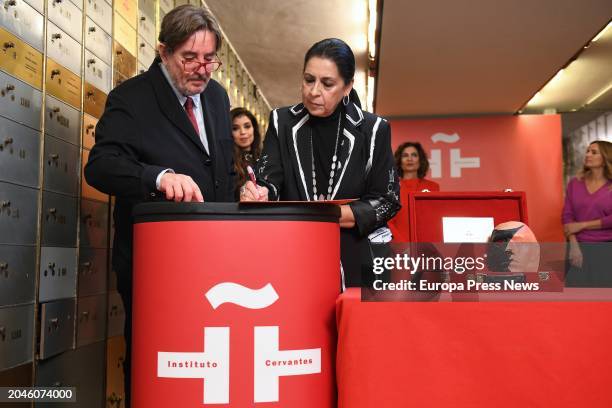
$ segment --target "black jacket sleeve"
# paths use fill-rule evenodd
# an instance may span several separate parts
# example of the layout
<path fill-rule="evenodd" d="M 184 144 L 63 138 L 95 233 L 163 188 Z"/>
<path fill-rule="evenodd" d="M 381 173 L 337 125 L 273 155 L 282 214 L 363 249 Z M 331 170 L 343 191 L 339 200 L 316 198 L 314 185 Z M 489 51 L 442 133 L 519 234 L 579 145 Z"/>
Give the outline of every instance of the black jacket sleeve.
<path fill-rule="evenodd" d="M 90 153 L 89 159 L 84 170 L 85 179 L 90 185 L 104 193 L 129 198 L 141 199 L 156 191 L 155 181 L 158 175 L 165 168 L 158 166 L 150 165 L 139 161 L 139 151 L 141 151 L 143 141 L 142 136 L 138 130 L 137 121 L 129 104 L 123 96 L 112 90 L 108 97 L 104 113 L 96 127 L 96 142 Z"/>
<path fill-rule="evenodd" d="M 391 146 L 391 134 L 390 127 L 386 120 L 380 119 L 378 131 L 373 133 L 371 137 L 375 138 L 374 150 L 371 159 L 371 166 L 367 166 L 366 183 L 366 192 L 359 200 L 349 203 L 354 215 L 357 228 L 361 236 L 365 236 L 382 226 L 398 212 L 401 206 L 399 200 L 399 184 Z"/>
<path fill-rule="evenodd" d="M 268 196 L 269 200 L 276 201 L 280 200 L 280 195 L 284 182 L 284 170 L 282 166 L 283 160 L 281 149 L 280 137 L 277 130 L 278 123 L 277 116 L 277 112 L 273 110 L 270 114 L 269 123 L 264 142 L 262 153 L 257 164 L 257 180 L 258 184 L 267 187 L 269 191 Z"/>

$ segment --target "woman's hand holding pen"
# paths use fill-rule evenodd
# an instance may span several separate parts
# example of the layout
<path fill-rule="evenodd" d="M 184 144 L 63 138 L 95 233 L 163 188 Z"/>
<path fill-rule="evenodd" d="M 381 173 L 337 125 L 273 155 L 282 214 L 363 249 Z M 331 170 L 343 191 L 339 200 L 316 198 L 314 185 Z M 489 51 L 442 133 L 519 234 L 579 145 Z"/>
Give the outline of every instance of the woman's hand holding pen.
<path fill-rule="evenodd" d="M 247 170 L 249 175 L 250 180 L 245 183 L 240 189 L 240 201 L 268 201 L 268 190 L 266 187 L 260 186 L 256 184 L 256 179 L 255 174 L 253 170 L 250 166 L 247 166 Z"/>
<path fill-rule="evenodd" d="M 240 189 L 240 202 L 264 201 L 268 201 L 268 189 L 265 187 L 256 185 L 252 181 L 247 181 Z"/>

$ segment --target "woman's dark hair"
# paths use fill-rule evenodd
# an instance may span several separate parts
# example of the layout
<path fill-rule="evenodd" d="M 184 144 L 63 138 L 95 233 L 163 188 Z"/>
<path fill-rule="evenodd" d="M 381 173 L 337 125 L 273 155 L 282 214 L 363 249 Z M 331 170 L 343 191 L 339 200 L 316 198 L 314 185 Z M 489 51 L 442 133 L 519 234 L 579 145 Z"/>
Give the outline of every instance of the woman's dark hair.
<path fill-rule="evenodd" d="M 238 107 L 231 110 L 230 113 L 232 125 L 235 118 L 242 116 L 246 116 L 250 120 L 253 127 L 253 133 L 254 137 L 253 142 L 248 150 L 245 151 L 234 143 L 234 154 L 233 152 L 235 169 L 238 176 L 237 181 L 237 186 L 240 187 L 247 181 L 248 177 L 246 167 L 249 165 L 254 166 L 259 158 L 262 149 L 261 144 L 261 136 L 257 120 L 253 114 L 248 110 L 242 107 Z"/>
<path fill-rule="evenodd" d="M 335 64 L 341 77 L 346 85 L 353 81 L 355 72 L 355 59 L 352 49 L 343 41 L 336 38 L 329 38 L 320 41 L 311 46 L 309 50 L 305 53 L 303 72 L 309 60 L 315 57 L 331 60 Z M 352 102 L 361 107 L 360 101 L 356 92 L 353 87 L 349 96 Z"/>
<path fill-rule="evenodd" d="M 419 167 L 417 171 L 417 176 L 419 179 L 423 179 L 429 169 L 429 162 L 425 151 L 422 146 L 419 142 L 405 142 L 400 145 L 396 150 L 394 154 L 395 162 L 400 178 L 404 177 L 403 176 L 403 170 L 401 166 L 402 153 L 405 149 L 409 147 L 413 147 L 416 149 L 419 156 Z"/>

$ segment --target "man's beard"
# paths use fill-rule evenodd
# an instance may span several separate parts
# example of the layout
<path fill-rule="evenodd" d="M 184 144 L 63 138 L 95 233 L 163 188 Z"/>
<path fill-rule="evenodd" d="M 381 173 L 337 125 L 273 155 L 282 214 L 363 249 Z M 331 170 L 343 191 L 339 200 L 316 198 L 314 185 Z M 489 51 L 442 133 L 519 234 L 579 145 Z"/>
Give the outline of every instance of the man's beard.
<path fill-rule="evenodd" d="M 169 69 L 169 73 L 172 80 L 176 89 L 184 96 L 192 96 L 200 94 L 206 87 L 209 79 L 205 75 L 201 75 L 196 73 L 195 74 L 191 74 L 185 82 L 186 85 L 180 84 L 175 74 Z M 189 80 L 199 80 L 204 82 L 203 86 L 198 90 L 195 91 L 187 89 L 187 85 L 189 82 Z"/>
<path fill-rule="evenodd" d="M 188 84 L 190 79 L 191 80 L 199 80 L 204 82 L 204 84 L 197 90 L 188 90 L 186 85 L 183 89 L 179 89 L 179 90 L 183 95 L 188 96 L 192 96 L 197 95 L 204 91 L 208 82 L 208 78 L 205 77 L 200 75 L 197 75 L 197 77 L 193 77 L 186 81 L 186 84 Z"/>

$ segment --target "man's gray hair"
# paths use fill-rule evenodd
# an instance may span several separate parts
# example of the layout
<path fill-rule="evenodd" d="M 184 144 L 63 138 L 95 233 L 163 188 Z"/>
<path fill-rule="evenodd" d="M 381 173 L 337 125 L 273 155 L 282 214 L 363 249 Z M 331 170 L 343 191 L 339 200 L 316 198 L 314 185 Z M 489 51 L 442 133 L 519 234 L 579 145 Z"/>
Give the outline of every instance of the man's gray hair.
<path fill-rule="evenodd" d="M 162 43 L 166 45 L 169 53 L 173 53 L 175 49 L 188 39 L 194 33 L 201 30 L 207 30 L 213 33 L 216 38 L 216 52 L 221 47 L 222 37 L 220 28 L 216 20 L 209 11 L 201 7 L 197 7 L 189 4 L 185 4 L 177 7 L 172 10 L 163 18 L 158 39 Z"/>

